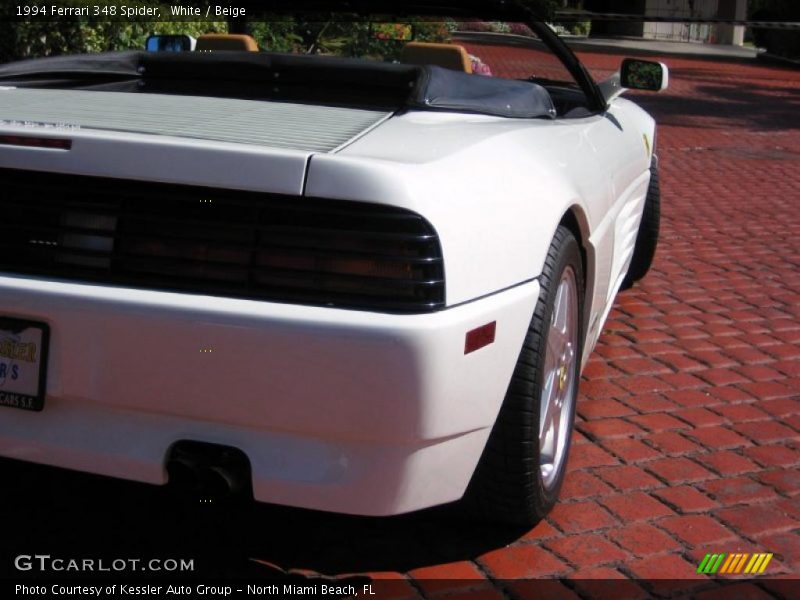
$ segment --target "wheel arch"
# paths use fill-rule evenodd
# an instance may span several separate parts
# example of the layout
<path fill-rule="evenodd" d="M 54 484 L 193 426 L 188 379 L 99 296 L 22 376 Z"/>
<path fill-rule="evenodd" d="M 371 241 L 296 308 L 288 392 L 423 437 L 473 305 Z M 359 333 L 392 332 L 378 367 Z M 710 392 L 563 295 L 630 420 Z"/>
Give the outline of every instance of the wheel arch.
<path fill-rule="evenodd" d="M 595 253 L 588 242 L 590 235 L 590 230 L 587 216 L 580 205 L 572 204 L 563 215 L 559 224 L 567 228 L 575 237 L 579 245 L 582 261 L 584 281 L 584 298 L 581 325 L 581 339 L 583 344 L 591 315 L 593 292 L 595 283 L 596 261 Z"/>

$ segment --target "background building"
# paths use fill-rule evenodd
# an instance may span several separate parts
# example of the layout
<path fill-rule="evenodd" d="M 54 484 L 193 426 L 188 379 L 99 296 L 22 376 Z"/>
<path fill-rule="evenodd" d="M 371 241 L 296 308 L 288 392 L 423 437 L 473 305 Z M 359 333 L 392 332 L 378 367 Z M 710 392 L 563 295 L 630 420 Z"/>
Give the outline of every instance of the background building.
<path fill-rule="evenodd" d="M 676 19 L 683 18 L 745 20 L 747 16 L 747 0 L 585 0 L 584 9 L 594 12 L 647 15 Z M 635 21 L 594 21 L 592 25 L 592 35 L 601 36 L 629 36 L 668 40 L 742 45 L 744 40 L 745 27 L 724 24 L 647 22 Z"/>

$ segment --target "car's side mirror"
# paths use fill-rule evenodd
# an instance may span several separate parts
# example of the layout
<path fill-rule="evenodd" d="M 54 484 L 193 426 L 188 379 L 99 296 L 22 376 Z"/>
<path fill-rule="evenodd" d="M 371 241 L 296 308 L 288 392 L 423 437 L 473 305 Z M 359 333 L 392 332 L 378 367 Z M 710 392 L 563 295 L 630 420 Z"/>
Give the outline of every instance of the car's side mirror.
<path fill-rule="evenodd" d="M 166 51 L 175 52 L 190 51 L 194 50 L 196 41 L 193 37 L 186 35 L 151 35 L 147 38 L 145 47 L 147 51 L 161 52 Z"/>
<path fill-rule="evenodd" d="M 620 83 L 623 88 L 658 92 L 667 89 L 669 81 L 669 71 L 667 66 L 663 63 L 630 58 L 623 59 L 620 74 Z"/>

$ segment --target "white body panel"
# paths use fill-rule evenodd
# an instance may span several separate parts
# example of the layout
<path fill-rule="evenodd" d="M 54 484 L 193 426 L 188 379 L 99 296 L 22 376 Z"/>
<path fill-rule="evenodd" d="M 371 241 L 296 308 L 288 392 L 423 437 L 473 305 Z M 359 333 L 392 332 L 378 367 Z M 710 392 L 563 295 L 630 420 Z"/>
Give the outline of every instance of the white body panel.
<path fill-rule="evenodd" d="M 577 216 L 587 257 L 586 361 L 629 263 L 647 189 L 654 121 L 632 103 L 617 98 L 607 114 L 569 120 L 517 120 L 461 114 L 411 112 L 392 118 L 336 152 L 318 153 L 137 134 L 0 125 L 0 132 L 71 138 L 71 151 L 0 146 L 0 168 L 17 168 L 373 202 L 408 208 L 427 218 L 440 236 L 445 263 L 447 309 L 427 315 L 392 315 L 56 282 L 0 274 L 0 315 L 45 321 L 51 329 L 48 393 L 43 413 L 0 408 L 0 455 L 154 483 L 165 483 L 165 460 L 171 445 L 185 439 L 227 444 L 243 450 L 251 462 L 257 500 L 358 514 L 397 514 L 458 499 L 465 491 L 499 410 L 539 293 L 538 278 L 555 229 L 568 210 Z M 473 354 L 464 355 L 465 332 L 496 320 L 497 341 Z"/>
<path fill-rule="evenodd" d="M 52 324 L 46 408 L 41 413 L 4 409 L 0 423 L 0 455 L 152 483 L 165 483 L 165 459 L 171 445 L 180 440 L 197 440 L 235 446 L 247 454 L 252 466 L 254 495 L 258 500 L 342 512 L 377 515 L 395 514 L 458 499 L 463 494 L 498 411 L 539 291 L 536 281 L 461 307 L 429 315 L 392 315 L 61 283 L 0 276 L 0 314 L 41 320 Z M 464 357 L 464 333 L 487 322 L 497 320 L 496 343 Z"/>
<path fill-rule="evenodd" d="M 4 124 L 0 120 L 0 133 L 14 135 L 44 135 L 51 138 L 66 138 L 72 140 L 72 147 L 69 151 L 0 145 L 0 167 L 73 174 L 245 190 L 255 190 L 298 195 L 302 193 L 307 163 L 312 152 L 290 150 L 162 136 L 80 129 L 70 130 Z"/>

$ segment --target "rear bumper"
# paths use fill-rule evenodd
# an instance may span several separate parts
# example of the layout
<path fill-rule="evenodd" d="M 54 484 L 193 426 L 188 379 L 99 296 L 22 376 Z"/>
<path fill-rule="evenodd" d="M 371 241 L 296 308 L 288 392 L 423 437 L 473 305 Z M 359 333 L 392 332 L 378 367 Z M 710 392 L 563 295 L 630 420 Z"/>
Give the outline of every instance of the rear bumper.
<path fill-rule="evenodd" d="M 171 446 L 179 440 L 195 440 L 235 446 L 251 461 L 254 496 L 260 501 L 369 516 L 397 514 L 456 500 L 462 496 L 482 451 L 511 376 L 540 289 L 536 281 L 458 307 L 428 315 L 392 315 L 46 281 L 29 278 L 0 276 L 0 315 L 47 322 L 51 330 L 47 398 L 41 414 L 0 407 L 0 455 L 30 461 L 157 484 L 166 483 L 165 461 Z M 476 352 L 464 356 L 465 332 L 496 320 L 496 342 Z"/>

